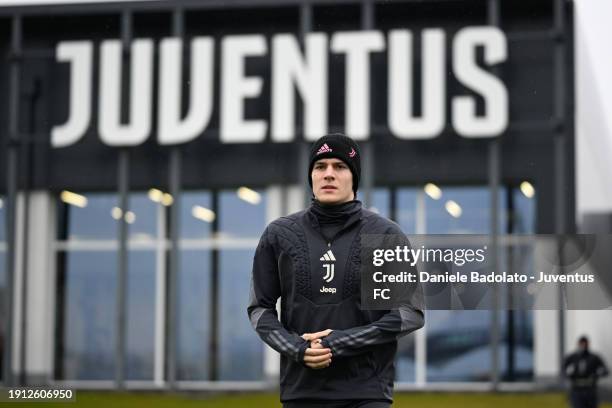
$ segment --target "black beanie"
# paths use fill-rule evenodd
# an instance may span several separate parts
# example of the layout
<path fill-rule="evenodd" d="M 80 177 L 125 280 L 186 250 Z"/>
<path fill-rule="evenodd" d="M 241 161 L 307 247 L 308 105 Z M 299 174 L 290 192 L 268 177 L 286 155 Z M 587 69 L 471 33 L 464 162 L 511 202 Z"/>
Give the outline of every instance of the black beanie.
<path fill-rule="evenodd" d="M 357 143 L 350 138 L 340 133 L 337 133 L 324 136 L 314 142 L 311 148 L 309 159 L 308 180 L 312 189 L 312 178 L 311 176 L 314 164 L 317 160 L 325 158 L 338 158 L 347 164 L 353 176 L 353 191 L 356 195 L 359 185 L 361 168 L 360 163 L 361 152 Z"/>

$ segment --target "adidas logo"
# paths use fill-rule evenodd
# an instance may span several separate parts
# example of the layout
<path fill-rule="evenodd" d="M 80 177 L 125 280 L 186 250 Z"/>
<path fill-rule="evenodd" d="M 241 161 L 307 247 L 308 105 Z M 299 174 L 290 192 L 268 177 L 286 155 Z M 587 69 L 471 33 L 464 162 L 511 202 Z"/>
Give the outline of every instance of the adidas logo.
<path fill-rule="evenodd" d="M 349 157 L 353 158 L 354 156 L 355 158 L 356 152 L 353 147 L 351 150 L 351 152 L 349 152 Z"/>
<path fill-rule="evenodd" d="M 336 261 L 336 260 L 331 250 L 329 250 L 319 259 L 322 261 L 329 261 L 333 262 Z"/>
<path fill-rule="evenodd" d="M 332 149 L 325 143 L 324 145 L 320 147 L 316 154 L 318 155 L 319 154 L 330 152 L 332 152 Z"/>

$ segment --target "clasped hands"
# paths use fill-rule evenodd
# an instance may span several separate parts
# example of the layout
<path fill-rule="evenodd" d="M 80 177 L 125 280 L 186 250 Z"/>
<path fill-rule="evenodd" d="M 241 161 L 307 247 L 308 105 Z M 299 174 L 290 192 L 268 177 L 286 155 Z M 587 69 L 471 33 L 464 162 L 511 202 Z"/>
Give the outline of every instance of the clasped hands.
<path fill-rule="evenodd" d="M 331 328 L 314 333 L 304 333 L 301 337 L 305 340 L 310 342 L 310 346 L 306 350 L 304 356 L 304 362 L 307 367 L 314 369 L 320 369 L 328 367 L 331 363 L 332 352 L 330 348 L 324 348 L 320 340 L 331 333 Z"/>

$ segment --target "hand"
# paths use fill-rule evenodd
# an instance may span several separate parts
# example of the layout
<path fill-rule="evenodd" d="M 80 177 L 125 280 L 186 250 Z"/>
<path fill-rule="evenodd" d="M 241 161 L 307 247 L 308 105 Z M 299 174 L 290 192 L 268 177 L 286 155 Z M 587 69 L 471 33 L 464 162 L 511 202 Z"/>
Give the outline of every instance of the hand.
<path fill-rule="evenodd" d="M 328 329 L 314 333 L 305 333 L 301 336 L 304 340 L 309 341 L 313 341 L 329 335 L 333 330 L 329 329 Z"/>
<path fill-rule="evenodd" d="M 310 347 L 306 349 L 304 357 L 304 361 L 306 365 L 310 368 L 315 369 L 320 369 L 328 367 L 331 363 L 331 358 L 332 356 L 330 348 L 322 348 L 321 342 L 313 344 L 317 347 L 316 348 Z"/>

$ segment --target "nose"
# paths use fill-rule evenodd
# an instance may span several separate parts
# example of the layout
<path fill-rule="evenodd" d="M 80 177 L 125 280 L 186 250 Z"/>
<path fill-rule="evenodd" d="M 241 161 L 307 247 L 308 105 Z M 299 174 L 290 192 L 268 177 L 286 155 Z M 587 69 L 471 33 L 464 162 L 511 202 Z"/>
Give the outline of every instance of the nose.
<path fill-rule="evenodd" d="M 326 166 L 324 176 L 324 178 L 328 179 L 329 178 L 333 178 L 334 176 L 334 171 L 333 166 L 329 165 L 330 166 Z"/>

